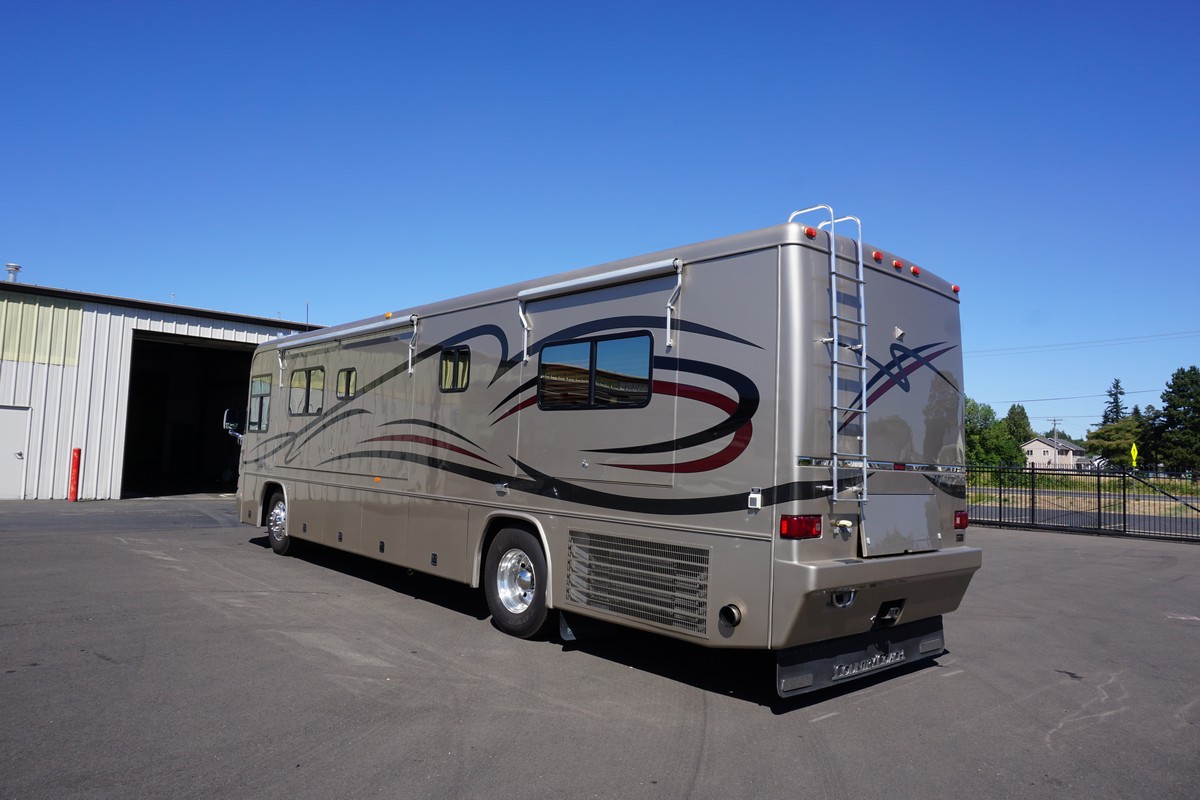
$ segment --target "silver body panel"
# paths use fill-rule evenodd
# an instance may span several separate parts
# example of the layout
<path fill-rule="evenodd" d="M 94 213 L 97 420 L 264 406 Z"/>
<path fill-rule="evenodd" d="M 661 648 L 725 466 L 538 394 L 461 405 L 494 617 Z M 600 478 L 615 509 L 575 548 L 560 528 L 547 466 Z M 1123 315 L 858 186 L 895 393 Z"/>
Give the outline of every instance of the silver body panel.
<path fill-rule="evenodd" d="M 808 235 L 792 223 L 443 301 L 372 318 L 262 345 L 255 354 L 251 375 L 271 377 L 268 429 L 244 434 L 239 500 L 241 521 L 262 525 L 263 506 L 276 488 L 287 494 L 290 535 L 478 586 L 488 535 L 513 523 L 532 529 L 543 544 L 550 573 L 549 606 L 715 646 L 781 649 L 871 631 L 881 604 L 902 599 L 904 623 L 954 611 L 980 561 L 980 551 L 955 541 L 954 512 L 965 508 L 961 349 L 957 296 L 942 278 L 893 268 L 891 254 L 867 270 L 870 382 L 845 391 L 867 393 L 871 501 L 860 503 L 829 498 L 830 426 L 862 423 L 832 419 L 830 392 L 828 234 Z M 546 344 L 630 335 L 650 337 L 650 398 L 643 407 L 547 409 L 538 405 L 538 366 Z M 289 415 L 289 387 L 295 370 L 324 369 L 320 413 Z M 470 348 L 469 381 L 462 392 L 439 389 L 443 350 Z M 823 536 L 802 542 L 779 538 L 780 515 L 822 515 Z M 338 400 L 334 380 L 342 369 L 356 370 L 356 396 Z M 722 624 L 718 611 L 729 604 L 741 609 L 740 625 Z M 833 594 L 852 590 L 857 600 L 847 608 L 832 604 Z M 837 238 L 838 259 L 853 259 L 854 242 Z M 681 279 L 657 266 L 682 261 Z"/>

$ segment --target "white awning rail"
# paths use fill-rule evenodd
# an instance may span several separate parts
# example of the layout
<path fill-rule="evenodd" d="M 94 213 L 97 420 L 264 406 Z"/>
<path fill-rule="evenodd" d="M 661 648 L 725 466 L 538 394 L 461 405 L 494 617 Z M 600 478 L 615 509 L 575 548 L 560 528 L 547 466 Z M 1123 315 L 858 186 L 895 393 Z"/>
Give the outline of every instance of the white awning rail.
<path fill-rule="evenodd" d="M 523 327 L 523 360 L 528 361 L 529 335 L 533 327 L 526 313 L 526 304 L 530 301 L 542 300 L 597 288 L 651 278 L 674 273 L 678 275 L 676 287 L 667 305 L 667 326 L 668 346 L 672 346 L 671 322 L 675 302 L 678 298 L 682 284 L 682 270 L 684 263 L 681 259 L 671 258 L 610 271 L 590 276 L 562 281 L 519 291 L 517 295 L 519 317 Z"/>

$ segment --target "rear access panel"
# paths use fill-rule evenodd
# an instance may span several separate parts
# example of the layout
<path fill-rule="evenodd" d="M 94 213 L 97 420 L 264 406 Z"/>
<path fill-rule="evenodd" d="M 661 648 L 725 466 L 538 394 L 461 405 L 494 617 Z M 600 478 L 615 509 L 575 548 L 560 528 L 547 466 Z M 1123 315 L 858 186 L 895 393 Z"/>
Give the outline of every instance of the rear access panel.
<path fill-rule="evenodd" d="M 939 507 L 936 495 L 929 494 L 873 494 L 864 509 L 861 531 L 861 546 L 865 558 L 931 551 L 941 548 L 939 529 Z"/>

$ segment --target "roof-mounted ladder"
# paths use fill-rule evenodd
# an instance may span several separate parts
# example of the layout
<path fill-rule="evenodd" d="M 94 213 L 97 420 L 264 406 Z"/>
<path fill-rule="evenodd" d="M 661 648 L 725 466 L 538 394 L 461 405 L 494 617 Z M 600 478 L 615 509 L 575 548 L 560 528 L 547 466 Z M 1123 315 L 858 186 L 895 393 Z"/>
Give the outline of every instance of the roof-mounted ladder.
<path fill-rule="evenodd" d="M 797 216 L 817 211 L 827 211 L 829 219 L 821 222 L 817 228 L 828 230 L 829 238 L 830 334 L 820 341 L 829 346 L 831 368 L 830 457 L 831 473 L 830 502 L 853 502 L 861 504 L 868 502 L 867 407 L 867 384 L 865 286 L 861 220 L 853 216 L 836 217 L 831 207 L 822 205 L 793 213 L 788 221 L 793 222 Z M 855 270 L 851 276 L 838 268 L 835 227 L 842 222 L 853 222 L 857 228 Z M 848 488 L 852 496 L 842 497 L 842 487 L 852 471 L 859 478 Z"/>

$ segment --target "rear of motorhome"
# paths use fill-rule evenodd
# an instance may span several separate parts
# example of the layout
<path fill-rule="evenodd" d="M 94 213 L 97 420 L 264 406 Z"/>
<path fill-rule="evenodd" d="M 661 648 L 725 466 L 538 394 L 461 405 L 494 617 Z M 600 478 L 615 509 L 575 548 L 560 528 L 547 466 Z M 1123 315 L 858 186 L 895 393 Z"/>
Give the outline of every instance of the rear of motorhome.
<path fill-rule="evenodd" d="M 496 627 L 519 637 L 537 636 L 558 616 L 591 617 L 714 647 L 776 650 L 778 693 L 788 697 L 943 653 L 943 615 L 957 608 L 982 554 L 966 544 L 962 365 L 958 288 L 896 254 L 862 245 L 859 222 L 820 206 L 797 213 L 785 224 L 548 277 L 272 341 L 257 348 L 252 365 L 238 498 L 241 521 L 267 527 L 272 548 L 286 554 L 302 539 L 483 588 Z"/>

